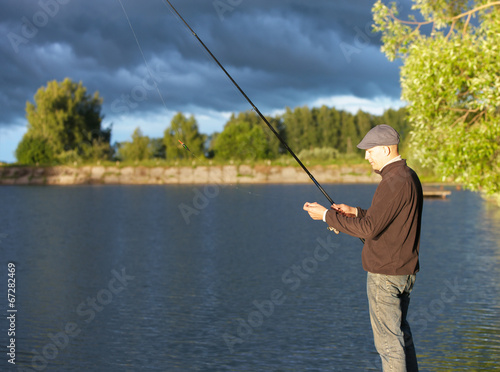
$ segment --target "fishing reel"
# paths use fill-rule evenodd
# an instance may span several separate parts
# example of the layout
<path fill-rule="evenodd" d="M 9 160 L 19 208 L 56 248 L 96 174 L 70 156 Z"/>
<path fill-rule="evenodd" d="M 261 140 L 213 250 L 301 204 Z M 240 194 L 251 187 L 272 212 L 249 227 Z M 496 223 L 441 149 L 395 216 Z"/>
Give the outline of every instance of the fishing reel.
<path fill-rule="evenodd" d="M 333 227 L 329 226 L 326 228 L 330 231 L 336 232 L 335 233 L 335 234 L 339 234 L 339 231 Z"/>

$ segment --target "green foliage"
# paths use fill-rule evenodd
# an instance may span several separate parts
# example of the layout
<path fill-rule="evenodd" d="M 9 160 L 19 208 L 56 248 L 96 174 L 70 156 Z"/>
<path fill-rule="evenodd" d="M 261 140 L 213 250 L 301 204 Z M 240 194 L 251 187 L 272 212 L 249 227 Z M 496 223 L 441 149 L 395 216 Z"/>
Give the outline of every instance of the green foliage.
<path fill-rule="evenodd" d="M 135 130 L 131 140 L 110 147 L 111 128 L 101 129 L 100 107 L 102 100 L 97 93 L 92 97 L 87 96 L 85 88 L 66 79 L 61 83 L 49 82 L 46 88 L 40 88 L 35 96 L 35 104 L 27 103 L 28 131 L 17 152 L 19 161 L 28 164 L 41 163 L 71 163 L 83 161 L 93 162 L 112 159 L 116 153 L 115 159 L 146 162 L 152 159 L 165 159 L 169 161 L 185 161 L 193 158 L 215 157 L 216 161 L 234 160 L 251 161 L 266 159 L 277 159 L 283 156 L 289 157 L 287 150 L 253 110 L 231 115 L 222 132 L 213 134 L 210 140 L 210 148 L 206 149 L 207 136 L 200 133 L 194 116 L 187 117 L 179 112 L 173 118 L 169 127 L 165 130 L 163 138 L 150 138 L 142 134 L 139 128 Z M 375 124 L 386 123 L 396 128 L 404 136 L 407 126 L 405 109 L 387 111 L 380 117 L 360 111 L 354 114 L 325 106 L 310 109 L 306 106 L 293 109 L 287 108 L 284 115 L 266 118 L 273 128 L 290 146 L 295 153 L 313 161 L 347 161 L 362 157 L 362 151 L 354 147 Z M 193 153 L 190 153 L 179 144 L 178 140 L 183 141 Z"/>
<path fill-rule="evenodd" d="M 336 159 L 339 157 L 339 152 L 337 149 L 329 147 L 323 147 L 321 148 L 314 148 L 310 150 L 302 150 L 298 155 L 299 158 L 304 161 L 328 161 Z"/>
<path fill-rule="evenodd" d="M 97 138 L 90 141 L 83 146 L 82 146 L 80 154 L 78 156 L 79 159 L 91 162 L 91 163 L 103 160 L 112 160 L 114 153 L 113 149 L 110 145 L 109 140 L 104 140 L 101 138 Z"/>
<path fill-rule="evenodd" d="M 165 159 L 166 157 L 166 148 L 163 142 L 163 138 L 150 138 L 150 143 L 152 151 L 152 157 L 156 159 Z"/>
<path fill-rule="evenodd" d="M 34 97 L 35 103 L 27 102 L 26 107 L 26 114 L 28 125 L 27 137 L 31 138 L 44 139 L 50 148 L 54 158 L 61 162 L 68 158 L 68 153 L 72 154 L 69 158 L 78 160 L 87 158 L 94 159 L 98 156 L 109 157 L 110 151 L 109 145 L 110 129 L 101 130 L 102 117 L 100 113 L 102 100 L 96 91 L 93 96 L 89 96 L 81 82 L 77 84 L 66 78 L 63 82 L 52 81 L 48 82 L 47 86 L 39 88 Z M 96 144 L 100 149 L 91 149 Z M 17 158 L 20 163 L 25 161 Z M 24 150 L 18 152 L 22 154 Z"/>
<path fill-rule="evenodd" d="M 266 125 L 256 112 L 252 111 L 240 112 L 236 117 L 233 113 L 226 125 L 227 127 L 235 123 L 244 121 L 250 123 L 252 128 L 256 126 L 261 128 L 267 144 L 266 149 L 266 154 L 265 158 L 270 159 L 278 156 L 286 151 L 283 147 L 276 135 L 272 133 L 270 128 Z M 272 117 L 266 116 L 266 119 L 269 123 L 280 136 L 283 136 L 284 129 L 282 121 L 280 117 Z"/>
<path fill-rule="evenodd" d="M 288 107 L 283 117 L 284 137 L 294 152 L 316 148 L 325 148 L 329 147 L 337 149 L 341 153 L 351 154 L 362 153 L 355 147 L 370 129 L 378 124 L 389 124 L 399 131 L 403 140 L 407 131 L 406 111 L 404 108 L 397 110 L 387 110 L 381 117 L 366 113 L 360 110 L 354 115 L 345 111 L 339 111 L 334 108 L 329 108 L 325 106 L 310 109 L 306 106 L 292 110 Z"/>
<path fill-rule="evenodd" d="M 405 109 L 393 110 L 388 110 L 380 117 L 366 113 L 360 110 L 355 115 L 324 106 L 310 109 L 305 106 L 293 109 L 287 108 L 282 117 L 266 118 L 270 123 L 296 154 L 303 154 L 298 158 L 302 159 L 302 155 L 316 161 L 330 159 L 360 158 L 364 154 L 355 147 L 368 131 L 377 124 L 386 123 L 400 131 L 403 141 L 408 129 L 408 125 Z M 222 133 L 214 135 L 209 153 L 214 153 L 217 159 L 253 160 L 262 159 L 276 159 L 283 155 L 289 156 L 285 148 L 255 113 L 250 111 L 231 116 Z"/>
<path fill-rule="evenodd" d="M 294 152 L 298 152 L 304 149 L 308 149 L 314 146 L 318 146 L 317 129 L 317 121 L 314 120 L 312 111 L 306 106 L 302 107 L 298 107 L 293 110 L 287 107 L 283 118 L 286 136 L 286 141 Z"/>
<path fill-rule="evenodd" d="M 417 21 L 413 18 L 407 21 L 397 19 L 396 6 L 388 7 L 377 1 L 373 8 L 375 25 L 374 30 L 382 32 L 383 50 L 390 59 L 401 58 L 404 64 L 401 70 L 402 98 L 409 103 L 408 109 L 412 128 L 410 146 L 418 161 L 427 166 L 433 167 L 445 179 L 451 179 L 473 190 L 482 190 L 488 194 L 500 193 L 500 13 L 499 4 L 486 1 L 444 1 L 416 0 L 413 9 L 419 12 L 424 21 Z M 424 28 L 433 26 L 430 31 L 424 32 Z"/>
<path fill-rule="evenodd" d="M 17 147 L 15 154 L 19 163 L 29 165 L 45 165 L 54 163 L 55 159 L 53 149 L 47 139 L 40 136 L 29 135 L 25 134 Z"/>
<path fill-rule="evenodd" d="M 140 128 L 136 128 L 132 135 L 132 142 L 126 142 L 120 143 L 118 151 L 118 156 L 121 160 L 126 161 L 142 161 L 154 158 L 153 157 L 154 151 L 150 138 L 148 136 L 144 136 Z"/>
<path fill-rule="evenodd" d="M 215 157 L 219 159 L 248 160 L 257 160 L 270 158 L 271 151 L 267 137 L 261 125 L 245 118 L 246 114 L 240 114 L 239 118 L 232 117 L 230 121 L 226 124 L 223 131 L 214 138 L 213 145 L 213 149 L 215 153 Z"/>
<path fill-rule="evenodd" d="M 264 159 L 272 159 L 277 157 L 284 152 L 280 142 L 258 115 L 254 111 L 240 112 L 237 116 L 233 114 L 225 125 L 223 132 L 215 135 L 211 142 L 211 147 L 210 151 L 214 153 L 217 159 L 251 160 Z M 278 134 L 283 135 L 282 122 L 280 118 L 276 118 L 266 117 L 271 126 L 276 130 Z"/>
<path fill-rule="evenodd" d="M 204 157 L 205 148 L 204 144 L 207 137 L 199 132 L 198 125 L 193 115 L 187 118 L 181 113 L 179 112 L 172 118 L 170 127 L 165 130 L 163 139 L 163 143 L 166 149 L 166 157 L 168 160 L 173 159 L 181 159 L 195 156 L 200 157 Z M 179 144 L 179 140 L 186 144 L 193 154 L 191 154 Z"/>

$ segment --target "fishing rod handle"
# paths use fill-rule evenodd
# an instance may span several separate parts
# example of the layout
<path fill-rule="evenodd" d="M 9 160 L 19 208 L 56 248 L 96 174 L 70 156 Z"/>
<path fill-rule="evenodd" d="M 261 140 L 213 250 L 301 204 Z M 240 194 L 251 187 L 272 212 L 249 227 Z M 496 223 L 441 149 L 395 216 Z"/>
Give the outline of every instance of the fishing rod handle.
<path fill-rule="evenodd" d="M 336 232 L 334 233 L 338 235 L 339 233 L 339 231 L 333 227 L 329 226 L 326 228 L 330 231 Z"/>

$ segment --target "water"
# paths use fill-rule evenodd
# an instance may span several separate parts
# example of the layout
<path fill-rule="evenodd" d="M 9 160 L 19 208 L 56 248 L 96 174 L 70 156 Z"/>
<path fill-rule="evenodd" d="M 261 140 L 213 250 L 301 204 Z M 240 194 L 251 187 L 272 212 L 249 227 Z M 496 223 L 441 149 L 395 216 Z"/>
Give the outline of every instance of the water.
<path fill-rule="evenodd" d="M 329 233 L 322 222 L 312 221 L 302 209 L 304 201 L 326 202 L 314 185 L 256 185 L 235 187 L 154 186 L 0 187 L 2 210 L 0 218 L 1 287 L 7 293 L 7 261 L 16 263 L 16 365 L 22 371 L 374 371 L 381 368 L 372 340 L 365 289 L 366 274 L 361 267 L 361 243 L 357 238 Z M 422 371 L 491 371 L 500 366 L 500 209 L 487 204 L 475 193 L 454 190 L 448 200 L 425 200 L 424 208 L 420 271 L 412 297 L 409 316 Z M 376 185 L 325 185 L 328 192 L 336 201 L 368 207 Z M 6 320 L 0 326 L 2 343 L 8 342 Z M 8 370 L 7 354 L 1 353 L 0 370 Z M 7 303 L 4 297 L 2 313 L 7 314 Z"/>

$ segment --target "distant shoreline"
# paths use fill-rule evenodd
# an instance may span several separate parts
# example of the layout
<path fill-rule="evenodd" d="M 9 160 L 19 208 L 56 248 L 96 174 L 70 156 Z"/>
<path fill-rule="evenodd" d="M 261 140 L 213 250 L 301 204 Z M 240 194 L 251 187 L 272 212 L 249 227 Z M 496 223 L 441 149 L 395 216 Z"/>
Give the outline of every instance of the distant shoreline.
<path fill-rule="evenodd" d="M 68 166 L 28 167 L 18 166 L 0 167 L 0 185 L 72 185 L 113 184 L 134 185 L 189 184 L 260 184 L 273 183 L 294 184 L 311 182 L 310 178 L 300 167 L 294 166 L 265 165 L 261 164 L 249 165 L 218 165 L 174 166 L 170 167 L 164 166 L 149 167 L 141 166 L 103 166 L 99 165 L 85 166 Z M 376 183 L 380 182 L 380 176 L 374 173 L 368 165 L 359 165 L 341 165 L 313 166 L 308 169 L 320 183 Z"/>

